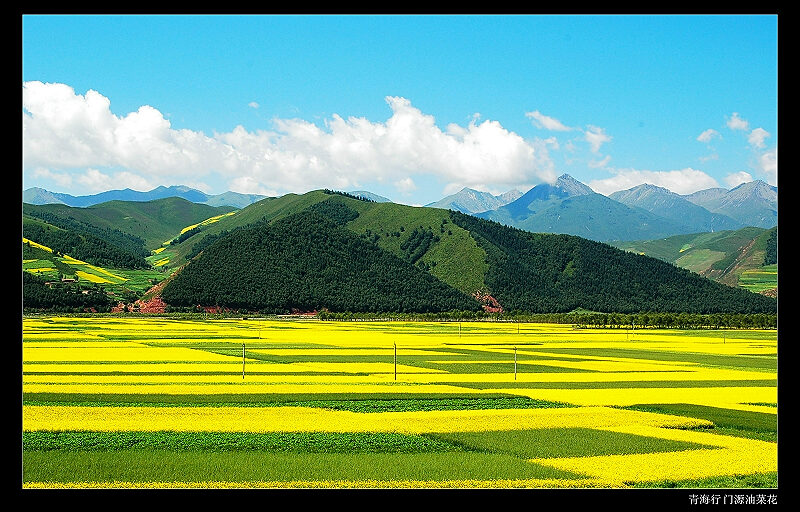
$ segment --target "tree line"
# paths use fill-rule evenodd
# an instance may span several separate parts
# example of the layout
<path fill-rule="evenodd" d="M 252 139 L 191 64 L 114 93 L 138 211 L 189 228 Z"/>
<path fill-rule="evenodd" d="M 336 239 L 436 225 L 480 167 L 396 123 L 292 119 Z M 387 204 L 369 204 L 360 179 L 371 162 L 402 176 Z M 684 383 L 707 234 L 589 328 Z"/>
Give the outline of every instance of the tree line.
<path fill-rule="evenodd" d="M 769 265 L 777 263 L 778 256 L 777 243 L 777 226 L 771 229 L 766 242 L 764 265 Z"/>
<path fill-rule="evenodd" d="M 23 310 L 32 310 L 58 312 L 84 312 L 88 311 L 103 312 L 108 312 L 114 302 L 103 290 L 97 287 L 83 288 L 76 284 L 59 284 L 53 287 L 48 286 L 42 279 L 28 272 L 23 272 Z"/>
<path fill-rule="evenodd" d="M 565 313 L 545 313 L 535 314 L 516 311 L 500 313 L 490 313 L 483 311 L 454 311 L 430 313 L 408 313 L 386 312 L 367 313 L 361 312 L 338 312 L 320 311 L 317 316 L 322 321 L 437 321 L 441 322 L 472 321 L 518 322 L 573 325 L 579 328 L 595 328 L 638 329 L 650 328 L 669 329 L 777 329 L 777 314 L 760 313 L 756 314 L 723 313 L 707 314 L 664 312 L 652 312 L 628 314 L 624 313 L 573 312 Z"/>

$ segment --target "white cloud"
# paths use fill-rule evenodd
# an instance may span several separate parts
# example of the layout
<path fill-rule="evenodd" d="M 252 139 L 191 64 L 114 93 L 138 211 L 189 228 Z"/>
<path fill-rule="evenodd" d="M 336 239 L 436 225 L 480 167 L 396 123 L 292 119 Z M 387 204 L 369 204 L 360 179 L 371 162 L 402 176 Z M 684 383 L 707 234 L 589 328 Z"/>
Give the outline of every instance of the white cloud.
<path fill-rule="evenodd" d="M 71 88 L 62 84 L 46 84 L 39 82 L 26 82 L 23 89 L 23 168 L 42 166 L 54 169 L 120 167 L 141 175 L 157 176 L 162 172 L 174 177 L 195 176 L 202 166 L 218 164 L 219 145 L 201 133 L 187 130 L 174 130 L 159 111 L 146 105 L 123 117 L 118 117 L 110 111 L 110 101 L 95 91 L 90 90 L 83 96 L 75 94 Z"/>
<path fill-rule="evenodd" d="M 89 168 L 82 174 L 76 175 L 75 180 L 81 185 L 83 189 L 90 193 L 111 190 L 118 190 L 128 188 L 140 191 L 146 191 L 155 188 L 152 184 L 140 176 L 126 171 L 116 172 L 112 174 L 106 174 L 96 169 Z"/>
<path fill-rule="evenodd" d="M 726 186 L 731 189 L 743 183 L 747 183 L 753 181 L 753 177 L 748 173 L 744 171 L 741 171 L 727 175 L 724 179 Z"/>
<path fill-rule="evenodd" d="M 396 188 L 402 193 L 407 194 L 414 191 L 417 187 L 413 180 L 409 177 L 403 179 L 397 180 L 393 183 Z"/>
<path fill-rule="evenodd" d="M 612 137 L 606 134 L 603 128 L 589 125 L 585 133 L 585 140 L 590 144 L 592 152 L 596 153 L 599 152 L 601 145 L 612 140 Z"/>
<path fill-rule="evenodd" d="M 745 120 L 740 118 L 738 113 L 734 112 L 731 117 L 727 121 L 727 125 L 730 129 L 735 130 L 746 130 L 750 124 Z"/>
<path fill-rule="evenodd" d="M 242 177 L 235 178 L 228 183 L 228 189 L 231 191 L 246 194 L 258 194 L 273 197 L 279 195 L 276 191 L 264 188 L 263 186 L 251 177 L 247 176 L 240 176 Z"/>
<path fill-rule="evenodd" d="M 765 175 L 767 183 L 774 186 L 778 186 L 778 163 L 777 148 L 774 148 L 760 155 L 758 162 L 758 170 Z"/>
<path fill-rule="evenodd" d="M 49 169 L 40 167 L 33 170 L 32 175 L 37 178 L 42 178 L 56 183 L 63 188 L 68 188 L 72 186 L 73 182 L 72 175 L 67 173 L 59 172 L 54 172 Z"/>
<path fill-rule="evenodd" d="M 701 171 L 690 168 L 680 170 L 664 171 L 654 171 L 629 169 L 615 170 L 615 177 L 591 181 L 586 184 L 599 193 L 606 195 L 622 190 L 626 190 L 645 183 L 662 187 L 683 195 L 705 189 L 719 186 L 714 178 Z"/>
<path fill-rule="evenodd" d="M 593 160 L 588 162 L 588 167 L 595 169 L 605 167 L 607 166 L 611 159 L 611 155 L 606 155 L 603 159 L 599 160 Z"/>
<path fill-rule="evenodd" d="M 748 137 L 748 141 L 750 145 L 756 148 L 765 148 L 764 140 L 769 137 L 770 137 L 770 133 L 763 129 L 759 127 L 751 131 Z"/>
<path fill-rule="evenodd" d="M 707 129 L 698 136 L 696 140 L 701 142 L 706 143 L 710 142 L 713 138 L 718 137 L 716 138 L 721 138 L 721 135 L 716 130 L 712 129 Z"/>
<path fill-rule="evenodd" d="M 551 177 L 552 169 L 542 168 L 549 160 L 538 153 L 535 145 L 503 127 L 499 122 L 473 117 L 467 126 L 449 125 L 445 132 L 435 125 L 433 116 L 425 114 L 401 97 L 385 97 L 392 114 L 385 122 L 374 122 L 364 118 L 333 116 L 319 125 L 300 119 L 274 119 L 271 130 L 248 131 L 240 126 L 228 133 L 215 133 L 212 138 L 198 131 L 174 129 L 160 111 L 147 105 L 120 117 L 111 112 L 109 100 L 95 91 L 80 95 L 67 85 L 26 82 L 23 86 L 23 172 L 45 167 L 54 172 L 68 173 L 75 169 L 123 169 L 132 174 L 124 178 L 133 183 L 133 174 L 150 183 L 201 181 L 216 174 L 242 191 L 299 192 L 325 187 L 345 189 L 365 181 L 396 182 L 417 174 L 430 174 L 444 183 L 459 182 L 466 186 L 491 181 L 498 187 L 508 188 L 523 183 L 535 183 Z M 102 177 L 84 174 L 83 182 L 99 184 Z"/>
<path fill-rule="evenodd" d="M 537 110 L 532 112 L 527 112 L 525 115 L 533 120 L 533 124 L 539 128 L 555 131 L 568 131 L 572 129 L 564 125 L 558 119 L 544 115 Z"/>
<path fill-rule="evenodd" d="M 252 101 L 253 102 L 249 102 L 248 105 L 250 108 L 257 109 L 260 107 L 259 103 Z"/>

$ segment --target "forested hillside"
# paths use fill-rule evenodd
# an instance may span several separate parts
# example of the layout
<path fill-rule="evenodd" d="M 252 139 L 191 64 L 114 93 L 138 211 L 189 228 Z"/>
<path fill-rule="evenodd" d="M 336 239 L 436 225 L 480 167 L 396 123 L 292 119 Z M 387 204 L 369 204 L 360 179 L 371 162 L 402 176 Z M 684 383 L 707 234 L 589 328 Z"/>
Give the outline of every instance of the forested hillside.
<path fill-rule="evenodd" d="M 202 221 L 209 218 L 236 210 L 232 207 L 214 207 L 202 204 L 197 204 L 178 197 L 171 197 L 146 202 L 124 201 L 112 201 L 89 207 L 81 208 L 55 204 L 39 205 L 23 204 L 23 213 L 43 220 L 57 226 L 96 235 L 118 245 L 124 240 L 132 240 L 149 254 L 150 250 L 158 248 L 162 243 L 171 239 L 185 227 Z"/>
<path fill-rule="evenodd" d="M 741 313 L 775 313 L 776 299 L 719 284 L 660 260 L 623 251 L 601 243 L 569 235 L 535 234 L 452 211 L 453 222 L 469 231 L 488 255 L 487 287 L 505 309 L 533 312 L 565 312 L 580 308 L 596 311 L 622 313 L 644 311 L 703 313 L 736 312 Z"/>
<path fill-rule="evenodd" d="M 269 312 L 308 311 L 327 309 L 333 311 L 377 312 L 381 311 L 420 312 L 481 309 L 477 301 L 440 281 L 430 274 L 382 249 L 366 236 L 359 236 L 340 225 L 357 212 L 330 205 L 327 213 L 335 213 L 333 220 L 311 209 L 269 223 L 265 221 L 252 227 L 236 230 L 207 247 L 199 257 L 184 268 L 163 290 L 161 298 L 173 307 L 213 306 Z"/>
<path fill-rule="evenodd" d="M 367 201 L 345 193 L 322 190 L 261 200 L 229 216 L 203 204 L 200 211 L 178 199 L 132 204 L 106 204 L 89 211 L 57 205 L 31 208 L 25 224 L 27 238 L 100 266 L 135 268 L 154 240 L 159 240 L 159 263 L 169 261 L 171 269 L 182 268 L 164 288 L 161 297 L 172 309 L 193 309 L 198 306 L 218 306 L 229 309 L 278 313 L 293 311 L 406 312 L 481 311 L 484 304 L 491 311 L 534 313 L 563 313 L 578 310 L 613 313 L 671 312 L 678 313 L 776 313 L 776 299 L 720 285 L 677 266 L 577 236 L 533 233 L 451 210 Z M 120 216 L 138 226 L 144 226 L 149 240 L 110 227 Z M 765 231 L 755 249 L 773 251 L 776 244 Z M 44 223 L 44 217 L 61 226 Z M 56 271 L 60 261 L 52 257 Z"/>
<path fill-rule="evenodd" d="M 99 266 L 117 268 L 141 269 L 148 268 L 149 264 L 145 258 L 149 253 L 143 246 L 143 241 L 138 240 L 134 237 L 102 230 L 96 230 L 88 229 L 75 222 L 58 222 L 66 228 L 61 228 L 27 217 L 23 217 L 23 237 L 49 247 L 57 254 L 66 254 L 74 258 Z M 88 233 L 91 231 L 107 236 L 103 237 Z M 115 245 L 115 241 L 120 245 Z"/>
<path fill-rule="evenodd" d="M 89 310 L 100 312 L 105 312 L 109 310 L 113 301 L 99 288 L 84 290 L 76 284 L 66 284 L 52 288 L 46 285 L 45 281 L 34 275 L 23 271 L 23 308 L 27 309 L 46 310 L 63 312 L 67 311 L 81 312 Z"/>

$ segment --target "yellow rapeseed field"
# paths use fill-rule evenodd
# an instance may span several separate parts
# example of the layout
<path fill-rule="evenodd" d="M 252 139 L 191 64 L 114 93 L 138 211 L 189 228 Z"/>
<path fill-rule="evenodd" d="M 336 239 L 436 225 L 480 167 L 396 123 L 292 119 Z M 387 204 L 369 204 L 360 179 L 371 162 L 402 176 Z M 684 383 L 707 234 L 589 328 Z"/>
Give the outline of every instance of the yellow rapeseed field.
<path fill-rule="evenodd" d="M 777 443 L 715 433 L 709 419 L 620 408 L 633 405 L 682 404 L 770 414 L 777 414 L 777 370 L 766 363 L 777 353 L 776 335 L 731 334 L 730 338 L 714 331 L 678 334 L 674 331 L 579 330 L 567 325 L 484 322 L 334 322 L 249 319 L 190 319 L 105 317 L 39 317 L 23 319 L 22 381 L 23 393 L 22 423 L 24 432 L 68 431 L 129 432 L 392 432 L 406 434 L 454 433 L 582 428 L 705 445 L 703 449 L 648 453 L 531 459 L 532 463 L 585 475 L 583 479 L 428 481 L 199 482 L 165 481 L 149 482 L 146 487 L 623 487 L 634 483 L 777 472 Z M 213 401 L 269 396 L 363 397 L 423 398 L 433 396 L 479 398 L 499 395 L 558 403 L 569 407 L 359 412 L 293 405 L 223 406 Z M 212 404 L 174 403 L 163 407 L 123 403 L 126 396 L 202 397 Z M 76 482 L 68 487 L 137 487 L 144 484 L 133 482 Z M 120 404 L 87 405 L 96 395 L 107 401 L 119 396 Z M 54 401 L 53 396 L 81 396 L 80 403 Z M 41 482 L 24 482 L 26 487 L 59 487 Z M 747 364 L 735 366 L 730 361 L 742 355 Z"/>

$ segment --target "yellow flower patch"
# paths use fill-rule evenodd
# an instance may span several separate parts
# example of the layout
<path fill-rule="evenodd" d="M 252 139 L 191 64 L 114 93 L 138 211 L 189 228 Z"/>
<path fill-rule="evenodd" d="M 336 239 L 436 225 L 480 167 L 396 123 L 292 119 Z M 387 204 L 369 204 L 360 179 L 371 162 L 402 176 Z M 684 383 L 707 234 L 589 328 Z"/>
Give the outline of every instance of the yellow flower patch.
<path fill-rule="evenodd" d="M 48 247 L 30 240 L 24 237 L 22 239 L 22 243 L 25 244 L 30 244 L 30 246 L 38 248 L 51 253 L 53 252 L 51 248 Z"/>
<path fill-rule="evenodd" d="M 136 431 L 160 431 L 283 432 L 398 432 L 411 434 L 577 427 L 592 428 L 605 428 L 633 424 L 658 427 L 683 428 L 712 425 L 709 421 L 653 413 L 592 407 L 582 408 L 542 409 L 474 410 L 362 413 L 300 407 L 105 407 L 60 406 L 23 406 L 23 431 L 59 430 Z"/>
<path fill-rule="evenodd" d="M 75 274 L 80 278 L 89 281 L 93 283 L 112 283 L 112 281 L 106 279 L 95 274 L 88 273 L 84 271 L 78 270 Z"/>
<path fill-rule="evenodd" d="M 744 403 L 777 403 L 777 389 L 772 387 L 669 387 L 662 388 L 581 389 L 497 389 L 496 392 L 507 392 L 542 400 L 565 402 L 582 406 L 626 406 L 638 404 L 685 403 L 740 409 Z"/>
<path fill-rule="evenodd" d="M 77 361 L 115 362 L 126 361 L 230 361 L 235 358 L 206 351 L 183 348 L 167 348 L 130 345 L 132 346 L 110 346 L 74 347 L 70 346 L 56 347 L 33 347 L 23 343 L 23 361 L 27 362 L 46 361 L 58 361 L 62 362 Z"/>

